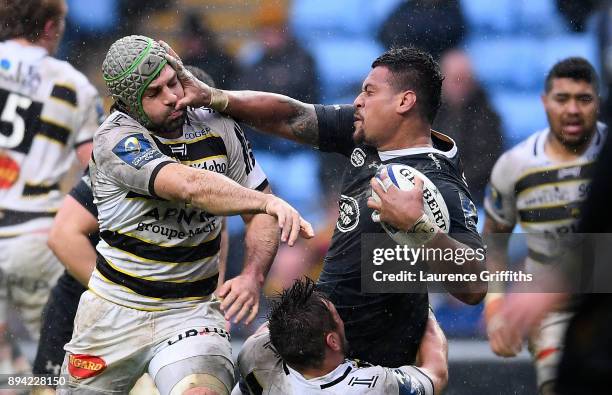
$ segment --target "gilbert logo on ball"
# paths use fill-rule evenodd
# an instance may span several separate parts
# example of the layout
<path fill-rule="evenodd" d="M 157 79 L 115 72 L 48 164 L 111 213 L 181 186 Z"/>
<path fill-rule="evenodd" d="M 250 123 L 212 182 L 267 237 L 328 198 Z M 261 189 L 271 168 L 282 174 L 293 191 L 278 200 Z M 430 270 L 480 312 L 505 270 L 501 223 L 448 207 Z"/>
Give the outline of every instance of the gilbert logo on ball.
<path fill-rule="evenodd" d="M 388 164 L 379 167 L 376 177 L 385 191 L 392 184 L 402 190 L 410 190 L 414 188 L 414 180 L 416 176 L 423 181 L 423 204 L 424 212 L 435 225 L 444 233 L 448 233 L 450 228 L 450 218 L 448 209 L 442 195 L 438 189 L 429 178 L 417 170 L 409 166 L 401 164 Z M 429 239 L 429 235 L 422 234 L 400 230 L 385 222 L 381 222 L 382 227 L 391 238 L 399 244 L 415 247 L 421 246 Z M 382 170 L 386 170 L 388 177 L 385 184 L 382 180 Z M 378 222 L 378 212 L 374 211 L 372 215 L 374 221 Z M 378 195 L 372 190 L 372 196 L 375 200 L 379 200 Z"/>

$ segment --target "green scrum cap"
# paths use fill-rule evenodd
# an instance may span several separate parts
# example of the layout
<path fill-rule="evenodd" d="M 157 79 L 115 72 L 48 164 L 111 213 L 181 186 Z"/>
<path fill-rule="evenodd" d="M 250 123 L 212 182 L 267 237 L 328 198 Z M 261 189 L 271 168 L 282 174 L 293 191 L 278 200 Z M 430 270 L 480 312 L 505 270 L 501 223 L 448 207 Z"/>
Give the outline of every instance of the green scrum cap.
<path fill-rule="evenodd" d="M 132 35 L 121 38 L 112 44 L 105 58 L 102 66 L 104 79 L 110 92 L 114 99 L 124 105 L 133 117 L 146 128 L 153 126 L 149 117 L 145 114 L 142 104 L 142 95 L 150 83 L 157 77 L 167 61 L 164 56 L 166 52 L 159 43 L 148 37 L 137 35 Z"/>

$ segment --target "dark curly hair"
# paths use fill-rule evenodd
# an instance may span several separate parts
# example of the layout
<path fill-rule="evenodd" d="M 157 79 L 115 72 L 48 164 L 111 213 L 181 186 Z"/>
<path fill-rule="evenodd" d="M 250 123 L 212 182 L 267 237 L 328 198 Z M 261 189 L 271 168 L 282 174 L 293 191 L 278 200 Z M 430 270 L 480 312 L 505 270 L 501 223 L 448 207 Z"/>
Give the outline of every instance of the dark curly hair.
<path fill-rule="evenodd" d="M 433 123 L 441 103 L 441 94 L 443 77 L 438 64 L 430 54 L 415 47 L 396 47 L 387 51 L 377 58 L 372 64 L 372 68 L 379 67 L 385 67 L 389 69 L 393 76 L 393 80 L 389 82 L 398 90 L 412 90 L 417 94 L 416 107 L 421 115 L 427 119 L 429 123 Z"/>
<path fill-rule="evenodd" d="M 315 290 L 315 282 L 306 276 L 303 280 L 297 280 L 292 286 L 281 293 L 279 299 L 273 302 L 272 307 L 268 315 L 270 339 L 274 347 L 285 362 L 295 369 L 316 368 L 320 367 L 324 359 L 326 345 L 325 338 L 328 333 L 338 329 L 331 312 L 326 303 L 331 303 L 324 295 Z"/>
<path fill-rule="evenodd" d="M 552 88 L 552 79 L 567 78 L 577 81 L 584 81 L 592 85 L 597 94 L 599 91 L 599 81 L 597 73 L 591 64 L 585 59 L 581 57 L 570 57 L 560 61 L 554 65 L 548 74 L 545 81 L 545 90 L 547 94 Z"/>

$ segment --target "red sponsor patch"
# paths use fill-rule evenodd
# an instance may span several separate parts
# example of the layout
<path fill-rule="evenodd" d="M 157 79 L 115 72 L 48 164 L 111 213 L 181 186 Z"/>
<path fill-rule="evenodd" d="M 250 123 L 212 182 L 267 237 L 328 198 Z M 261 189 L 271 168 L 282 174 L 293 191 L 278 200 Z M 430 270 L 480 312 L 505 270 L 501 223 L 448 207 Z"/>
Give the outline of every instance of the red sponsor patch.
<path fill-rule="evenodd" d="M 0 189 L 7 189 L 11 187 L 17 179 L 19 175 L 20 169 L 18 164 L 9 156 L 1 152 L 0 153 Z"/>
<path fill-rule="evenodd" d="M 101 358 L 96 356 L 81 354 L 69 354 L 69 359 L 68 370 L 71 376 L 80 379 L 90 378 L 99 374 L 106 368 L 106 362 Z"/>

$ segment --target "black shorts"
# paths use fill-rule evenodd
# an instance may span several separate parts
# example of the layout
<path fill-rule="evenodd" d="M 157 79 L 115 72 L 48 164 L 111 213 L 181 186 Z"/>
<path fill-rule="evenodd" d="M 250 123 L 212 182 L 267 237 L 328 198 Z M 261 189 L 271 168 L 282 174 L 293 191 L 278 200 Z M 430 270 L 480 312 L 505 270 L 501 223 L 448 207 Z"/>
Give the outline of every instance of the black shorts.
<path fill-rule="evenodd" d="M 354 285 L 347 288 L 347 284 L 317 283 L 317 289 L 327 295 L 334 304 L 345 325 L 345 331 L 349 347 L 348 357 L 387 367 L 396 367 L 415 364 L 416 356 L 427 323 L 429 306 L 427 294 L 361 294 Z"/>
<path fill-rule="evenodd" d="M 63 347 L 71 339 L 74 324 L 74 320 L 81 295 L 86 289 L 79 282 L 66 272 L 64 272 L 53 289 L 42 313 L 42 322 L 40 338 L 36 356 L 33 367 L 33 373 L 38 374 L 46 374 L 59 375 L 61 366 L 63 362 L 65 354 Z"/>

